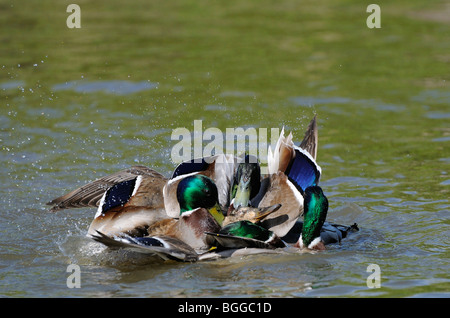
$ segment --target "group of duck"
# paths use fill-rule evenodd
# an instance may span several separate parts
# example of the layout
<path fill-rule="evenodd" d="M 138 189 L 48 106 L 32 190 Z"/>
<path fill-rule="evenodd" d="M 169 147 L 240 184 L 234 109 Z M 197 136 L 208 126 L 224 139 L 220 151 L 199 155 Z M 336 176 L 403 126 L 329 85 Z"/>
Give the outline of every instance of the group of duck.
<path fill-rule="evenodd" d="M 288 247 L 298 250 L 323 250 L 327 244 L 339 242 L 350 232 L 359 230 L 357 225 L 345 226 L 326 222 L 328 201 L 318 184 L 322 168 L 316 163 L 318 136 L 316 116 L 309 124 L 302 142 L 298 146 L 294 144 L 292 133 L 285 137 L 283 128 L 274 150 L 268 147 L 267 174 L 262 175 L 258 159 L 249 155 L 238 156 L 222 154 L 186 161 L 178 165 L 170 178 L 144 166 L 135 166 L 98 179 L 48 203 L 53 211 L 70 208 L 96 207 L 97 211 L 88 231 L 87 236 L 112 248 L 124 248 L 157 256 L 165 260 L 169 259 L 188 262 L 259 253 L 269 253 Z"/>

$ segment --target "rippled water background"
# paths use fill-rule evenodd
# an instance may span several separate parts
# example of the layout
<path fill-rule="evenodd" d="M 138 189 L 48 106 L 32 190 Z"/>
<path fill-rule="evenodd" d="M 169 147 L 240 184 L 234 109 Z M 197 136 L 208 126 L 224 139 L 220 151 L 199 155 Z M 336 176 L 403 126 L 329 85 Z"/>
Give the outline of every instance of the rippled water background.
<path fill-rule="evenodd" d="M 380 1 L 382 29 L 368 29 L 366 7 L 358 1 L 223 1 L 151 1 L 77 1 L 81 8 L 81 29 L 66 28 L 68 1 L 0 1 L 0 6 L 0 164 L 0 296 L 25 297 L 212 297 L 227 296 L 290 297 L 294 296 L 395 297 L 448 297 L 450 293 L 449 259 L 450 115 L 449 64 L 450 5 L 443 1 Z M 344 224 L 359 223 L 360 232 L 318 254 L 263 255 L 192 264 L 160 263 L 123 252 L 109 252 L 84 237 L 95 211 L 86 209 L 49 213 L 46 202 L 92 180 L 135 164 L 144 164 L 168 175 L 176 165 L 170 161 L 172 129 L 183 126 L 193 131 L 193 120 L 202 119 L 203 128 L 251 127 L 268 128 L 285 126 L 299 141 L 311 117 L 317 113 L 319 125 L 318 161 L 323 170 L 321 184 L 330 200 L 329 220 Z M 68 264 L 78 264 L 81 269 L 81 289 L 69 289 L 66 285 Z M 381 288 L 369 289 L 366 284 L 369 263 L 381 266 Z"/>

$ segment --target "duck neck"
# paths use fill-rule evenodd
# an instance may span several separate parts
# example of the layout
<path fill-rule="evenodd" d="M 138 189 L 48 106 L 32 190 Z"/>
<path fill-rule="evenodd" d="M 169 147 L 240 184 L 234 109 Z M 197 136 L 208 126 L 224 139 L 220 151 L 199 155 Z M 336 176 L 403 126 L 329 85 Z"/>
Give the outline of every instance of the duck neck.
<path fill-rule="evenodd" d="M 234 184 L 231 190 L 231 199 L 233 200 L 233 204 L 235 208 L 242 206 L 250 206 L 250 200 L 258 194 L 260 187 L 260 180 L 261 176 L 259 164 L 257 163 L 256 159 L 253 159 L 256 162 L 251 162 L 253 157 L 247 155 L 244 162 L 240 163 L 235 177 Z"/>

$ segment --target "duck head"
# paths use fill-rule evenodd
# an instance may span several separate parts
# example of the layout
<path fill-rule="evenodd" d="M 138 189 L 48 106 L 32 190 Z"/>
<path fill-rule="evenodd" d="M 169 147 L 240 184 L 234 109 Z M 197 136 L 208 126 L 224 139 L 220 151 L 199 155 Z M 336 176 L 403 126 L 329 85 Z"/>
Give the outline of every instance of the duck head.
<path fill-rule="evenodd" d="M 250 221 L 246 220 L 242 220 L 237 222 L 232 223 L 225 226 L 219 231 L 219 235 L 225 235 L 230 236 L 235 238 L 240 238 L 240 242 L 239 246 L 243 246 L 252 247 L 274 248 L 281 247 L 285 247 L 284 243 L 276 234 L 271 231 L 264 228 Z M 246 242 L 246 244 L 242 243 Z"/>
<path fill-rule="evenodd" d="M 230 224 L 222 228 L 222 229 L 219 233 L 235 236 L 242 237 L 257 239 L 264 241 L 268 239 L 272 232 L 258 225 L 247 220 L 241 220 L 243 221 L 238 221 Z"/>
<path fill-rule="evenodd" d="M 203 208 L 207 209 L 217 222 L 221 225 L 224 218 L 218 200 L 218 191 L 216 186 L 211 179 L 203 175 L 197 174 L 182 179 L 178 185 L 177 190 L 177 198 L 180 205 L 180 215 L 185 212 L 193 210 L 197 208 Z"/>
<path fill-rule="evenodd" d="M 231 199 L 233 199 L 233 205 L 235 209 L 239 208 L 241 206 L 245 207 L 250 205 L 250 199 L 254 197 L 258 194 L 260 187 L 260 183 L 261 174 L 259 165 L 257 159 L 253 156 L 246 155 L 244 161 L 239 164 L 235 177 L 233 186 L 231 190 Z"/>
<path fill-rule="evenodd" d="M 321 241 L 320 236 L 320 232 L 326 218 L 328 209 L 328 201 L 322 190 L 319 186 L 310 186 L 305 190 L 304 197 L 304 221 L 301 235 L 298 243 L 299 247 L 303 247 L 311 249 L 325 249 L 324 245 Z"/>

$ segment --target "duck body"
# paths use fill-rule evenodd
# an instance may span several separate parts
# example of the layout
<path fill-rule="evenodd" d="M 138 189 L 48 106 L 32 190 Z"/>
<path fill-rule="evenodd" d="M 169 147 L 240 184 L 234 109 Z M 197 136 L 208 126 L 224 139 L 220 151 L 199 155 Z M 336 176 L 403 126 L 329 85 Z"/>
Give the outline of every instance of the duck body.
<path fill-rule="evenodd" d="M 255 168 L 247 159 L 239 164 L 237 174 L 243 176 L 239 182 L 235 195 L 238 199 L 238 207 L 247 204 L 254 207 L 262 208 L 280 204 L 281 208 L 267 216 L 261 223 L 262 226 L 276 234 L 280 237 L 285 236 L 302 214 L 304 206 L 304 192 L 307 187 L 318 185 L 321 173 L 321 169 L 309 152 L 295 145 L 292 140 L 292 133 L 285 138 L 283 129 L 274 150 L 268 149 L 268 174 L 261 177 L 259 169 Z M 308 127 L 308 131 L 302 143 L 315 154 L 315 150 L 317 146 L 317 132 L 316 118 L 314 118 Z M 232 200 L 230 207 L 234 208 L 235 201 Z M 245 193 L 241 195 L 240 191 Z"/>
<path fill-rule="evenodd" d="M 253 165 L 247 157 L 238 166 L 236 175 L 233 195 L 228 213 L 234 204 L 241 208 L 247 204 L 251 206 L 260 208 L 270 206 L 276 203 L 282 206 L 274 213 L 272 213 L 257 223 L 269 232 L 281 237 L 285 243 L 301 249 L 325 249 L 325 245 L 337 242 L 347 233 L 346 227 L 342 226 L 324 225 L 328 210 L 328 201 L 321 188 L 318 186 L 321 174 L 321 167 L 316 163 L 318 138 L 316 116 L 310 123 L 300 147 L 294 144 L 292 134 L 285 137 L 283 129 L 273 152 L 269 146 L 268 153 L 268 176 L 259 176 L 260 170 Z M 234 232 L 232 235 L 246 237 Z M 299 219 L 303 214 L 303 222 Z M 258 190 L 255 194 L 254 188 Z M 353 229 L 358 229 L 356 225 Z M 295 240 L 291 242 L 293 236 Z M 227 246 L 231 246 L 228 241 Z"/>
<path fill-rule="evenodd" d="M 148 238 L 162 236 L 167 236 L 177 240 L 186 244 L 195 250 L 201 251 L 209 246 L 211 240 L 205 233 L 206 231 L 215 232 L 219 231 L 221 227 L 220 224 L 223 220 L 223 215 L 217 211 L 218 201 L 217 189 L 215 185 L 209 178 L 202 175 L 191 175 L 181 181 L 177 188 L 177 199 L 181 207 L 181 211 L 178 218 L 171 218 L 166 215 L 160 219 L 154 219 L 154 222 L 146 227 L 144 235 L 135 235 L 124 232 L 113 236 L 120 237 L 141 237 Z M 95 233 L 90 235 L 98 241 L 108 245 L 109 241 L 104 240 L 104 236 L 112 236 L 95 228 Z M 128 193 L 128 191 L 112 191 L 105 195 L 106 200 L 110 199 L 111 195 L 117 193 Z M 128 243 L 144 242 L 137 238 L 136 240 L 128 241 Z M 118 194 L 114 198 L 116 202 L 120 196 Z M 121 209 L 126 209 L 126 205 L 121 205 Z M 94 221 L 90 226 L 95 225 Z"/>

